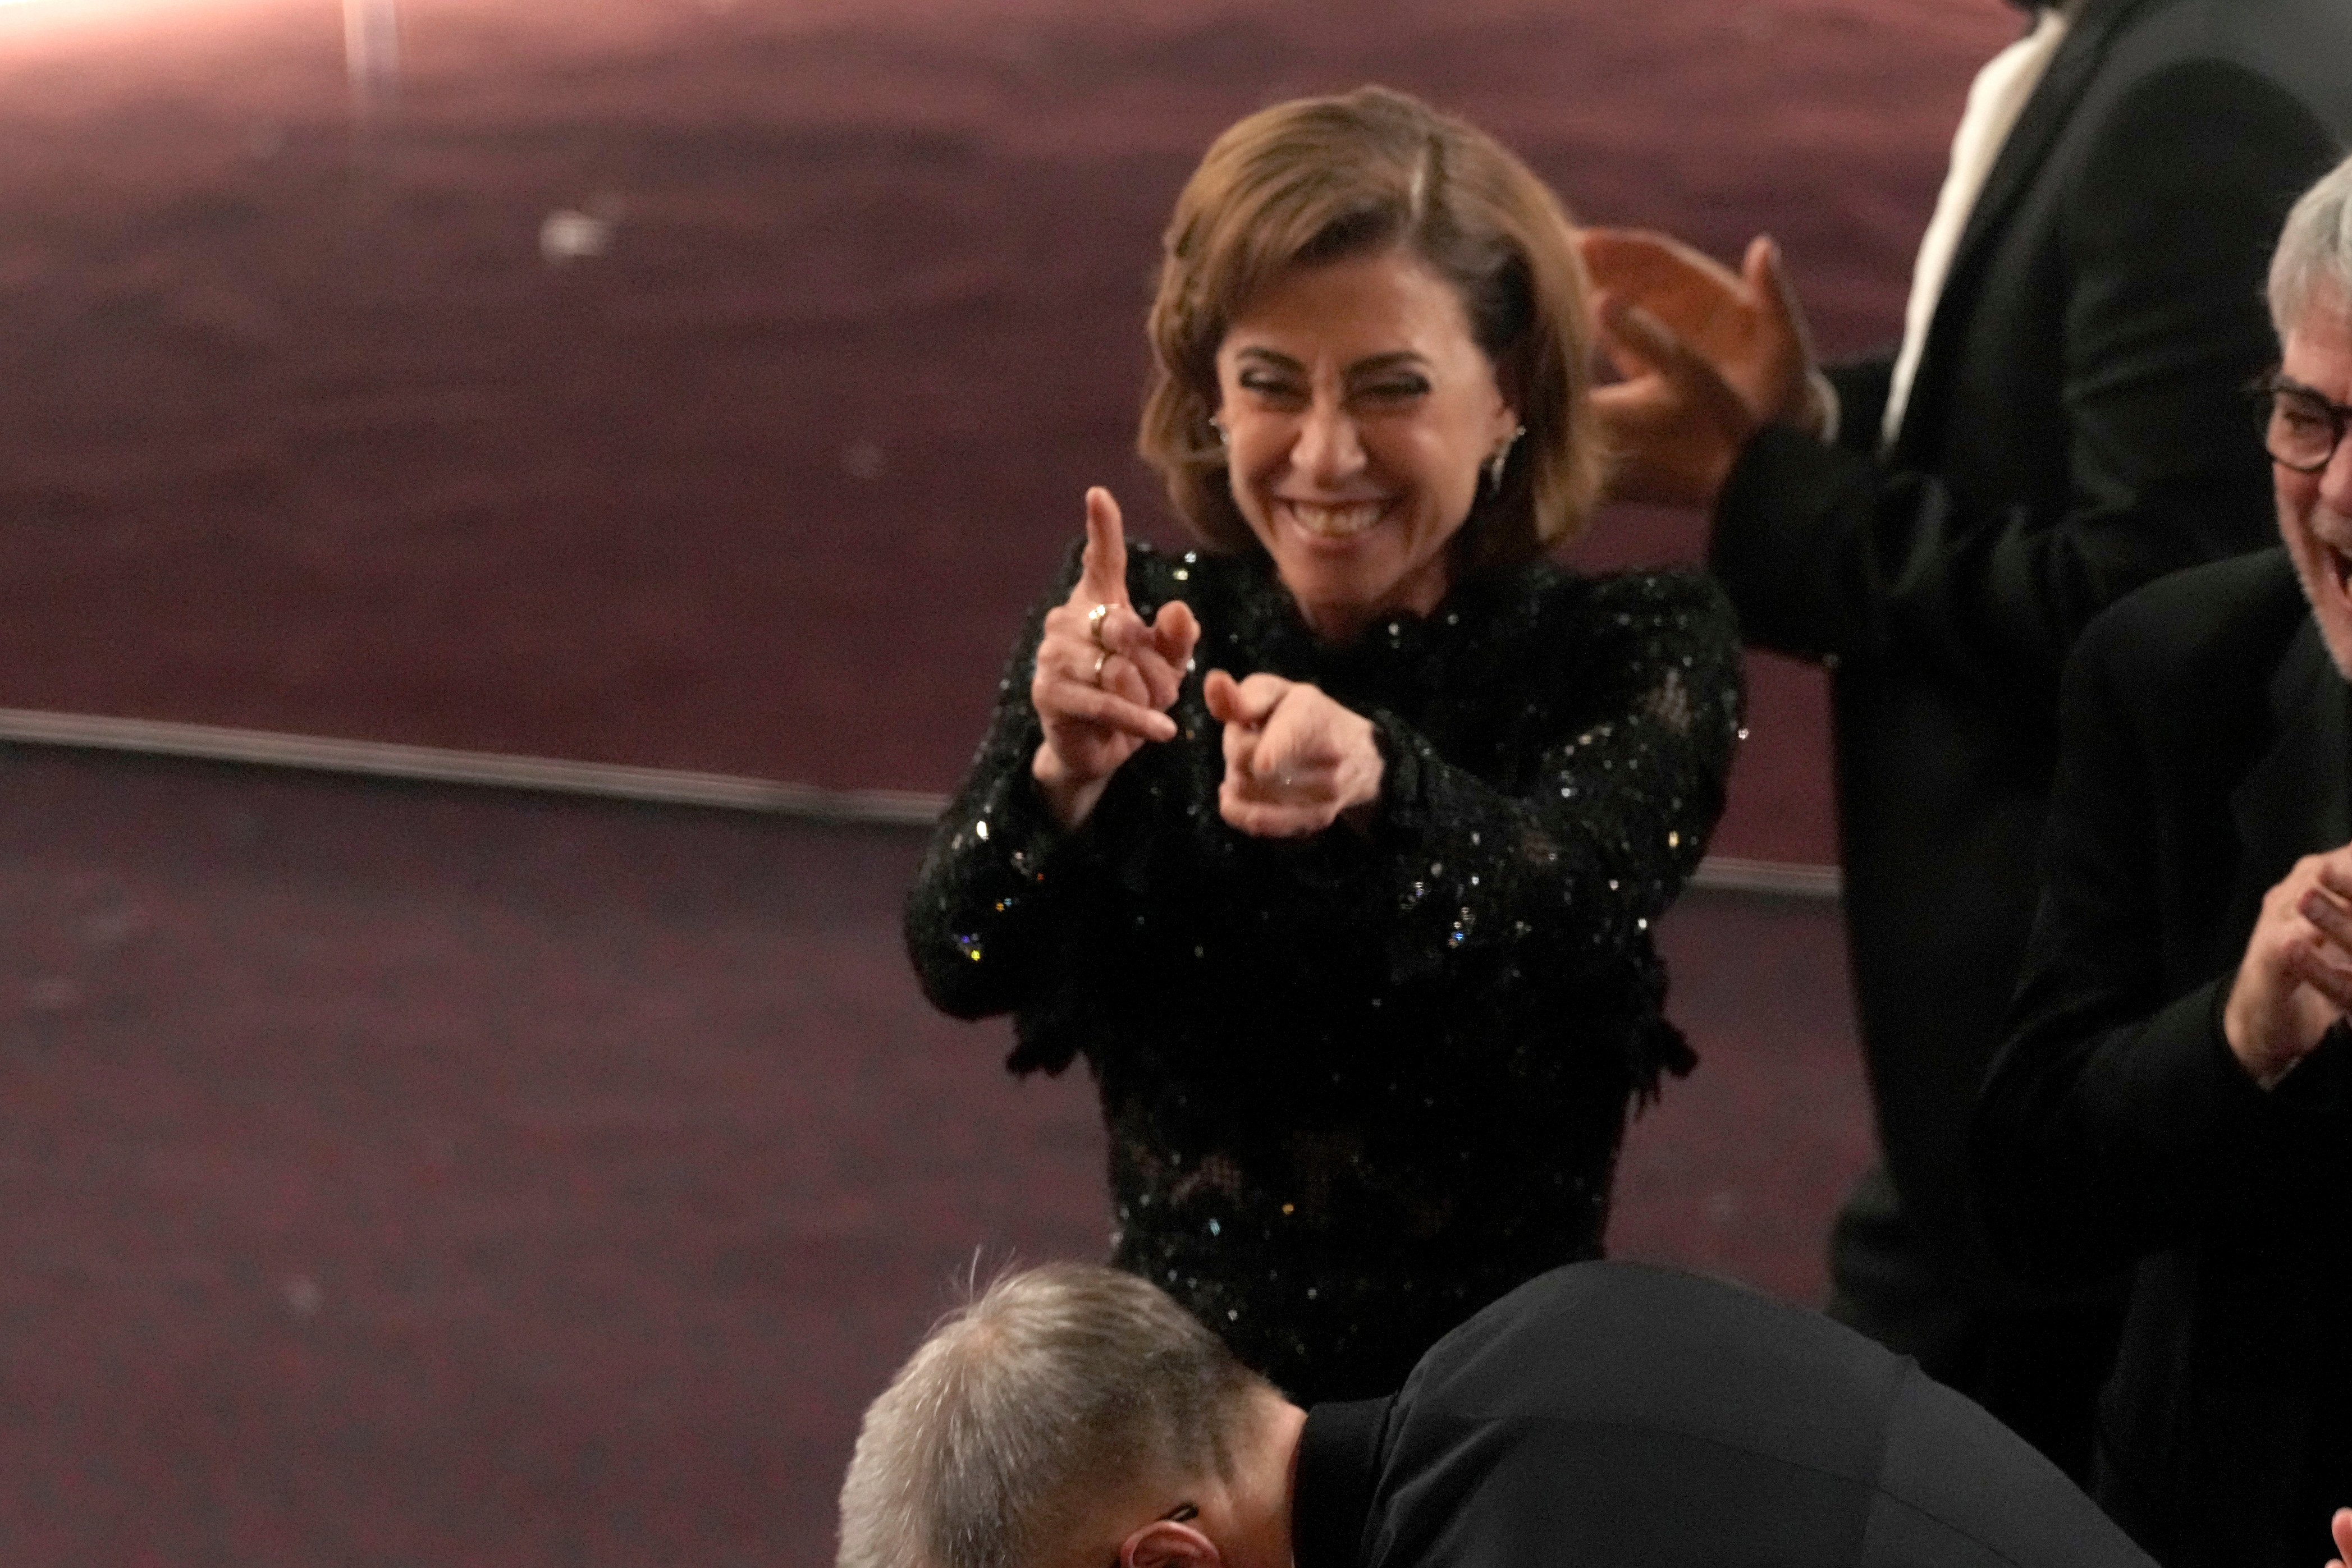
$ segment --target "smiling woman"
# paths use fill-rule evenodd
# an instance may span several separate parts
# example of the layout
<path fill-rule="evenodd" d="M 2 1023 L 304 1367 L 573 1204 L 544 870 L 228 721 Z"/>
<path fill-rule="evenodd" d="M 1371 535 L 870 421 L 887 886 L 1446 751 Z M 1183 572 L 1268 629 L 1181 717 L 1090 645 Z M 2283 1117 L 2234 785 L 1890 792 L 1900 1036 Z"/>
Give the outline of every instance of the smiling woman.
<path fill-rule="evenodd" d="M 1350 641 L 1380 615 L 1401 611 L 1424 616 L 1443 599 L 1449 579 L 1447 547 L 1469 514 L 1481 476 L 1490 463 L 1499 471 L 1522 427 L 1471 332 L 1462 301 L 1442 277 L 1407 253 L 1394 251 L 1294 270 L 1272 283 L 1229 330 L 1217 355 L 1221 415 L 1233 499 L 1317 635 L 1334 642 Z"/>
<path fill-rule="evenodd" d="M 1628 1103 L 1692 1060 L 1662 1012 L 1664 983 L 1649 929 L 1694 869 L 1718 812 L 1740 716 L 1735 627 L 1717 590 L 1689 573 L 1581 579 L 1544 555 L 1586 521 L 1599 469 L 1585 383 L 1590 324 L 1568 222 L 1544 186 L 1495 141 L 1401 95 L 1373 89 L 1263 110 L 1220 137 L 1178 200 L 1150 328 L 1157 363 L 1139 443 L 1208 549 L 1174 556 L 1127 547 L 1114 498 L 1088 492 L 1087 540 L 1022 635 L 982 753 L 935 836 L 908 907 L 908 943 L 929 995 L 953 1014 L 1016 1013 L 1015 1071 L 1089 1062 L 1109 1126 L 1117 1262 L 1165 1287 L 1256 1369 L 1307 1401 L 1388 1392 L 1438 1334 L 1536 1271 L 1598 1252 Z"/>

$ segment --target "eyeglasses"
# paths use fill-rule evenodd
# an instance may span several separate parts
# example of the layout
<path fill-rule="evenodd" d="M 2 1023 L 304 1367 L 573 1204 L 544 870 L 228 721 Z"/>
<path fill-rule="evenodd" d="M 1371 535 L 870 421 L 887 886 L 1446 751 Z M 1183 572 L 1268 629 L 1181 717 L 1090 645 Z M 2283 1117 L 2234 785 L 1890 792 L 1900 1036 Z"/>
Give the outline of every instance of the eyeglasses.
<path fill-rule="evenodd" d="M 2327 468 L 2352 420 L 2352 405 L 2334 402 L 2314 390 L 2273 372 L 2258 382 L 2255 391 L 2269 401 L 2263 444 L 2269 456 L 2279 465 L 2297 473 L 2316 474 Z"/>
<path fill-rule="evenodd" d="M 1195 1505 L 1186 1502 L 1179 1505 L 1151 1522 L 1188 1522 L 1199 1517 L 1199 1510 Z M 1119 1553 L 1114 1557 L 1109 1568 L 1124 1568 L 1125 1548 L 1124 1543 Z"/>

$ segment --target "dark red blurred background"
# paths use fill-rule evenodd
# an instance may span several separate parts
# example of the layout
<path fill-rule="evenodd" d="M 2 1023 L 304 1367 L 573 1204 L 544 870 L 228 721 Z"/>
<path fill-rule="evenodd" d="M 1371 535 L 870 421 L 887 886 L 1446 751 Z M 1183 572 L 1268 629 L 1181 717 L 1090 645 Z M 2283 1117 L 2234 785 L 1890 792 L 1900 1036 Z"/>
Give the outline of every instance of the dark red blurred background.
<path fill-rule="evenodd" d="M 1889 340 L 1969 75 L 2019 24 L 2001 0 L 0 0 L 0 705 L 863 786 L 944 790 L 971 749 L 1013 620 L 1076 525 L 1083 486 L 1111 482 L 1146 532 L 1174 538 L 1129 444 L 1157 226 L 1197 151 L 1233 117 L 1279 97 L 1381 80 L 1431 95 L 1512 142 L 1590 218 L 1666 225 L 1727 256 L 1760 228 L 1781 237 L 1828 350 Z M 1105 1233 L 1100 1131 L 1084 1082 L 1006 1081 L 1003 1024 L 954 1025 L 924 1007 L 897 947 L 896 904 L 919 844 L 906 831 L 0 746 L 0 1563 L 38 1564 L 776 1564 L 829 1561 L 833 1496 L 858 1411 L 973 1261 L 1097 1252 Z M 1661 925 L 1679 1020 L 1704 1060 L 1631 1134 L 1610 1244 L 1818 1301 L 1828 1211 L 1869 1150 L 1833 905 L 1696 893 Z M 1752 728 L 1718 852 L 1790 862 L 1832 861 L 1817 676 L 1759 660 Z M 1608 517 L 1576 554 L 1594 565 L 1694 557 L 1696 518 Z M 352 67 L 346 16 L 395 23 Z"/>
<path fill-rule="evenodd" d="M 1216 129 L 1268 100 L 1375 79 L 1426 94 L 1500 134 L 1592 220 L 1664 225 L 1727 256 L 1759 229 L 1782 238 L 1827 350 L 1890 340 L 1967 76 L 2017 25 L 2001 0 L 1317 0 L 1310 2 L 1048 0 L 404 0 L 397 49 L 355 110 L 343 8 L 331 0 L 23 0 L 0 4 L 0 704 L 735 773 L 831 786 L 947 789 L 968 754 L 1013 619 L 1076 526 L 1084 485 L 1112 483 L 1146 532 L 1172 532 L 1129 444 L 1157 229 L 1189 164 Z M 1754 733 L 1718 851 L 1784 861 L 1833 861 L 1816 677 L 1760 663 Z M 1689 557 L 1697 533 L 1683 519 L 1616 517 L 1580 553 L 1596 563 Z"/>

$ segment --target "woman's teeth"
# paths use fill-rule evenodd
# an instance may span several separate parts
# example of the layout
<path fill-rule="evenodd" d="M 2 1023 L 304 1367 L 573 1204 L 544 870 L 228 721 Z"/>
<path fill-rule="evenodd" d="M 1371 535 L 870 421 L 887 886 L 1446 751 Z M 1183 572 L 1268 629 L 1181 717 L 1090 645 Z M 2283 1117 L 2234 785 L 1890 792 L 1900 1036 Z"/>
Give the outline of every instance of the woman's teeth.
<path fill-rule="evenodd" d="M 1350 538 L 1366 530 L 1377 521 L 1384 508 L 1381 502 L 1363 502 L 1335 506 L 1327 506 L 1294 501 L 1283 503 L 1291 517 L 1303 530 L 1321 538 L 1336 539 Z"/>

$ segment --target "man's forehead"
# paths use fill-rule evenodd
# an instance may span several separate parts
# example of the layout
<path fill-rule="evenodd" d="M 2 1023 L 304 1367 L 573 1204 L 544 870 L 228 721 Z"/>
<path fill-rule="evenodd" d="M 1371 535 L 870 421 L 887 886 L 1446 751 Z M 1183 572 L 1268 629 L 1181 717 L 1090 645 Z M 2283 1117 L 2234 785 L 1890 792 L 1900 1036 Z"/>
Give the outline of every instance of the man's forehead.
<path fill-rule="evenodd" d="M 2282 371 L 2284 376 L 2338 401 L 2352 401 L 2352 312 L 2339 298 L 2332 299 L 2315 297 L 2289 332 L 2283 346 Z"/>

